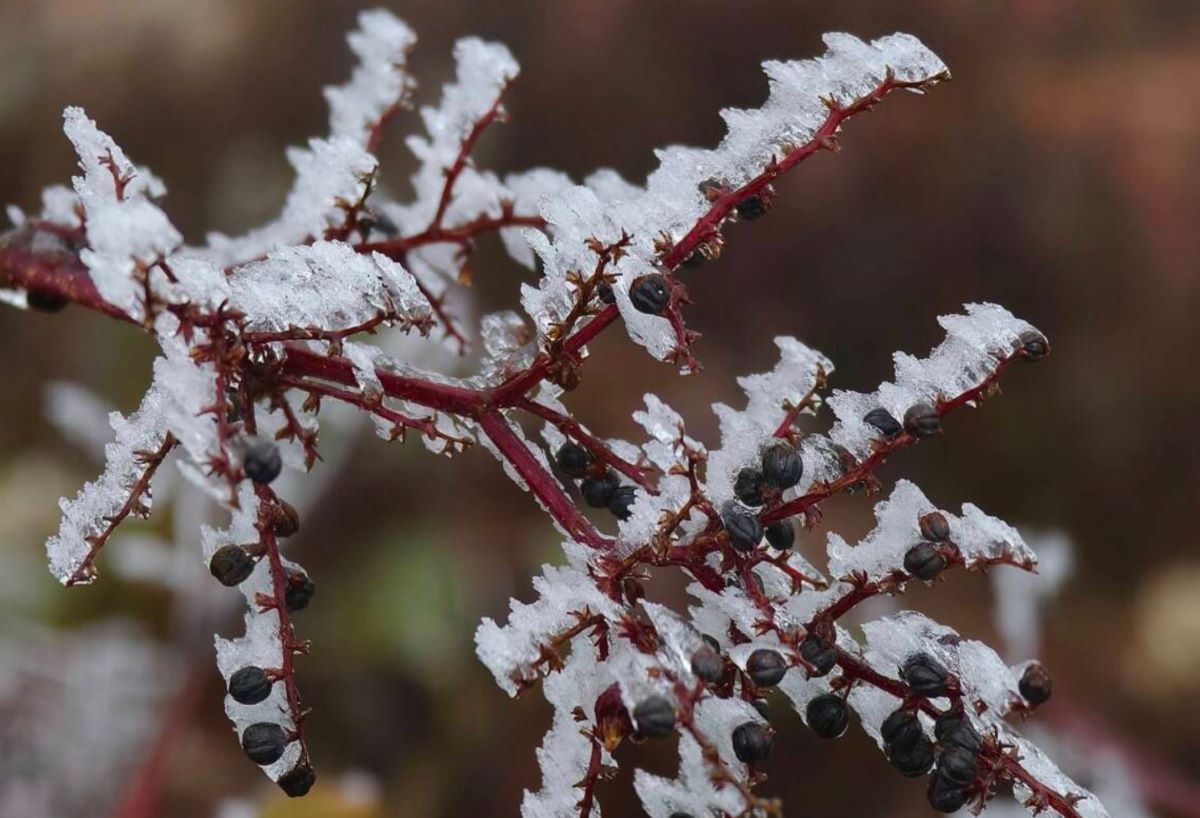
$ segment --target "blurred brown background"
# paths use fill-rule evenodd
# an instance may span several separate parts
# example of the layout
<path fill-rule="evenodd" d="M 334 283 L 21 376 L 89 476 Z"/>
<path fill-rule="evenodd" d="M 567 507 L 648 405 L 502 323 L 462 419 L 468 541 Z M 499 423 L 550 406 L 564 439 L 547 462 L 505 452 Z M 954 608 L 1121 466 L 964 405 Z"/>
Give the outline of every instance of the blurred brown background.
<path fill-rule="evenodd" d="M 889 374 L 893 349 L 923 353 L 941 336 L 934 318 L 968 300 L 996 300 L 1047 332 L 1056 353 L 1046 364 L 1012 371 L 1003 398 L 949 420 L 946 437 L 895 459 L 882 476 L 914 478 L 934 501 L 954 510 L 966 500 L 1020 526 L 1064 529 L 1076 542 L 1078 571 L 1052 608 L 1044 654 L 1059 687 L 1045 719 L 1081 712 L 1186 778 L 1200 776 L 1200 557 L 1197 552 L 1200 289 L 1200 8 L 1194 0 L 912 0 L 904 3 L 579 0 L 417 0 L 390 4 L 421 36 L 413 60 L 420 103 L 433 102 L 452 68 L 452 41 L 470 33 L 507 43 L 523 67 L 507 101 L 513 122 L 486 135 L 476 158 L 501 172 L 544 164 L 580 176 L 607 165 L 638 181 L 653 167 L 652 148 L 673 142 L 711 144 L 721 136 L 720 106 L 759 104 L 766 92 L 759 61 L 818 54 L 823 30 L 846 30 L 867 38 L 898 30 L 914 33 L 946 60 L 956 79 L 925 98 L 893 98 L 846 129 L 841 157 L 821 156 L 786 179 L 770 217 L 730 230 L 727 255 L 690 277 L 704 373 L 681 380 L 614 332 L 593 347 L 596 359 L 571 405 L 601 434 L 634 434 L 629 414 L 652 389 L 689 417 L 690 431 L 714 442 L 713 400 L 737 401 L 734 376 L 771 366 L 774 334 L 794 334 L 835 360 L 834 385 L 867 390 Z M 509 595 L 529 596 L 529 575 L 557 549 L 550 525 L 479 450 L 452 463 L 367 438 L 290 547 L 321 585 L 299 628 L 316 646 L 300 668 L 316 762 L 330 784 L 306 803 L 281 803 L 229 738 L 216 671 L 199 674 L 203 687 L 166 761 L 164 794 L 153 815 L 211 816 L 223 797 L 243 796 L 273 815 L 516 816 L 522 789 L 538 785 L 533 752 L 550 717 L 538 694 L 510 703 L 473 658 L 471 635 L 480 615 L 503 616 Z M 366 2 L 123 0 L 2 0 L 0 13 L 0 201 L 35 210 L 41 187 L 69 180 L 74 159 L 59 126 L 62 106 L 80 104 L 134 157 L 168 182 L 167 211 L 192 242 L 209 229 L 241 231 L 275 212 L 290 182 L 282 148 L 325 131 L 321 85 L 344 80 L 352 65 L 342 37 Z M 137 404 L 153 349 L 135 331 L 71 309 L 57 316 L 0 312 L 4 391 L 0 454 L 5 559 L 37 560 L 55 521 L 55 500 L 95 472 L 42 418 L 40 387 L 49 377 L 82 382 L 125 410 Z M 861 733 L 824 746 L 777 702 L 781 736 L 764 790 L 783 797 L 794 815 L 901 816 L 928 814 L 920 787 L 895 776 Z M 45 571 L 32 573 L 21 615 L 67 630 L 115 613 L 157 629 L 164 593 L 109 574 L 96 588 L 63 592 Z M 962 575 L 910 601 L 973 636 L 994 640 L 986 579 Z M 488 242 L 473 265 L 481 310 L 513 305 L 524 273 Z M 412 115 L 397 118 L 381 151 L 388 189 L 403 197 L 412 165 L 401 136 L 418 125 Z M 867 530 L 871 501 L 856 497 L 827 503 L 827 522 L 852 538 Z M 608 815 L 638 815 L 626 772 L 602 792 Z M 620 751 L 661 772 L 672 769 L 670 748 Z M 332 786 L 342 770 L 364 770 L 374 783 L 340 787 Z M 354 787 L 379 790 L 381 799 L 346 797 Z M 212 643 L 200 632 L 191 647 L 203 658 Z M 803 538 L 810 555 L 820 553 L 822 533 Z"/>

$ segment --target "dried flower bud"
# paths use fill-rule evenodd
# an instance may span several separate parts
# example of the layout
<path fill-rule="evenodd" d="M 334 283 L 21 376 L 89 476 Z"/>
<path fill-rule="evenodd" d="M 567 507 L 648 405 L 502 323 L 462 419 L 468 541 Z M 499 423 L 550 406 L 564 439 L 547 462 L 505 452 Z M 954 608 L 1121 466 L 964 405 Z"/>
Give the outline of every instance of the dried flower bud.
<path fill-rule="evenodd" d="M 885 409 L 881 407 L 872 410 L 863 417 L 864 422 L 872 426 L 880 432 L 884 438 L 889 440 L 895 438 L 903 431 L 903 427 L 895 417 Z"/>
<path fill-rule="evenodd" d="M 1047 669 L 1041 663 L 1033 662 L 1026 667 L 1019 682 L 1019 690 L 1023 698 L 1031 704 L 1036 706 L 1042 704 L 1050 698 L 1052 691 L 1052 679 Z"/>
<path fill-rule="evenodd" d="M 795 539 L 795 530 L 790 520 L 784 519 L 770 524 L 765 527 L 765 535 L 768 542 L 772 547 L 778 550 L 787 550 L 793 547 Z"/>
<path fill-rule="evenodd" d="M 209 566 L 210 572 L 219 582 L 228 587 L 236 586 L 249 577 L 253 571 L 256 563 L 254 559 L 243 547 L 236 545 L 226 545 L 216 550 L 210 558 Z"/>
<path fill-rule="evenodd" d="M 938 758 L 938 775 L 947 780 L 965 787 L 971 783 L 976 776 L 976 771 L 978 755 L 960 746 L 954 746 L 944 749 Z"/>
<path fill-rule="evenodd" d="M 937 774 L 931 777 L 927 790 L 927 799 L 931 806 L 939 812 L 948 813 L 956 812 L 964 806 L 967 799 L 963 788 Z"/>
<path fill-rule="evenodd" d="M 282 468 L 282 460 L 279 448 L 273 441 L 258 439 L 247 443 L 243 459 L 243 469 L 247 477 L 255 483 L 263 485 L 271 483 L 279 476 Z"/>
<path fill-rule="evenodd" d="M 1029 361 L 1038 361 L 1050 355 L 1050 346 L 1045 336 L 1035 331 L 1025 331 L 1019 337 L 1019 341 L 1023 358 Z"/>
<path fill-rule="evenodd" d="M 808 702 L 805 713 L 805 719 L 809 727 L 819 736 L 823 738 L 836 738 L 842 735 L 848 726 L 849 714 L 845 700 L 839 695 L 835 693 L 828 693 L 817 696 Z"/>
<path fill-rule="evenodd" d="M 881 736 L 890 751 L 903 752 L 917 744 L 918 740 L 925 736 L 918 716 L 912 711 L 905 708 L 901 708 L 894 711 L 885 719 L 880 728 Z"/>
<path fill-rule="evenodd" d="M 284 538 L 295 535 L 300 530 L 300 520 L 297 510 L 290 504 L 285 501 L 280 500 L 276 510 L 275 518 L 273 524 L 273 532 L 276 537 Z"/>
<path fill-rule="evenodd" d="M 302 797 L 310 791 L 316 779 L 315 768 L 306 760 L 301 762 L 280 777 L 277 783 L 288 797 Z"/>
<path fill-rule="evenodd" d="M 921 580 L 930 581 L 937 577 L 946 567 L 947 560 L 933 543 L 923 542 L 907 550 L 904 557 L 903 564 L 906 571 Z"/>
<path fill-rule="evenodd" d="M 608 504 L 609 511 L 620 520 L 627 520 L 631 515 L 631 508 L 637 497 L 637 490 L 635 486 L 629 485 L 624 485 L 617 488 L 612 498 Z"/>
<path fill-rule="evenodd" d="M 924 734 L 918 736 L 909 747 L 902 749 L 889 744 L 884 747 L 889 763 L 904 776 L 914 778 L 923 775 L 929 771 L 933 764 L 935 756 L 934 746 Z"/>
<path fill-rule="evenodd" d="M 756 516 L 738 506 L 730 504 L 722 514 L 722 522 L 728 533 L 731 546 L 736 550 L 744 552 L 756 548 L 763 536 L 763 530 Z"/>
<path fill-rule="evenodd" d="M 834 645 L 826 643 L 815 635 L 808 635 L 801 644 L 799 650 L 801 656 L 812 668 L 812 675 L 818 677 L 823 676 L 830 672 L 837 663 L 837 650 Z"/>
<path fill-rule="evenodd" d="M 606 508 L 615 496 L 620 484 L 617 476 L 613 470 L 609 470 L 599 477 L 589 477 L 583 480 L 580 486 L 582 496 L 587 504 L 594 508 Z"/>
<path fill-rule="evenodd" d="M 934 407 L 928 404 L 920 403 L 909 408 L 904 415 L 904 427 L 910 434 L 920 438 L 933 436 L 939 433 L 941 429 L 941 419 Z"/>
<path fill-rule="evenodd" d="M 262 668 L 255 666 L 247 666 L 240 669 L 231 675 L 228 682 L 228 693 L 236 701 L 241 704 L 250 705 L 262 702 L 270 695 L 274 682 Z"/>
<path fill-rule="evenodd" d="M 946 518 L 940 511 L 933 511 L 921 516 L 918 521 L 921 534 L 925 539 L 937 542 L 944 542 L 950 538 L 950 527 Z"/>
<path fill-rule="evenodd" d="M 665 696 L 653 695 L 638 704 L 633 711 L 633 718 L 638 731 L 642 735 L 649 738 L 662 738 L 671 735 L 675 730 L 676 717 L 673 704 Z"/>
<path fill-rule="evenodd" d="M 803 462 L 799 454 L 792 445 L 784 443 L 779 443 L 771 446 L 762 454 L 762 472 L 767 482 L 781 490 L 785 490 L 796 486 L 800 481 L 803 475 Z"/>
<path fill-rule="evenodd" d="M 691 669 L 694 675 L 707 683 L 712 684 L 719 682 L 724 675 L 725 668 L 723 659 L 719 651 L 713 648 L 710 644 L 704 643 L 691 656 Z"/>
<path fill-rule="evenodd" d="M 242 734 L 241 742 L 244 752 L 250 760 L 261 766 L 267 766 L 279 760 L 291 739 L 280 725 L 269 722 L 262 722 L 249 725 Z"/>
<path fill-rule="evenodd" d="M 907 658 L 901 670 L 901 675 L 906 684 L 918 695 L 928 697 L 937 697 L 945 695 L 949 674 L 945 667 L 927 653 L 920 652 Z"/>
<path fill-rule="evenodd" d="M 583 478 L 594 461 L 594 457 L 591 452 L 581 445 L 572 441 L 568 441 L 559 448 L 555 455 L 556 463 L 563 472 L 569 476 L 576 479 Z"/>
<path fill-rule="evenodd" d="M 740 470 L 736 476 L 734 484 L 734 495 L 745 505 L 753 507 L 761 506 L 764 502 L 762 492 L 764 481 L 764 474 L 756 469 L 747 467 Z"/>
<path fill-rule="evenodd" d="M 288 611 L 299 611 L 305 609 L 309 604 L 316 589 L 315 583 L 303 570 L 289 569 L 286 582 L 285 597 L 285 605 Z"/>
<path fill-rule="evenodd" d="M 934 729 L 935 737 L 943 747 L 958 746 L 976 754 L 980 748 L 982 739 L 974 727 L 961 712 L 952 711 L 939 716 L 935 722 Z"/>
<path fill-rule="evenodd" d="M 670 300 L 670 290 L 665 276 L 659 273 L 652 273 L 640 277 L 635 280 L 630 288 L 629 295 L 634 308 L 641 312 L 654 315 L 661 315 L 666 309 Z"/>
<path fill-rule="evenodd" d="M 758 687 L 773 687 L 781 681 L 789 669 L 788 664 L 781 654 L 774 650 L 768 649 L 758 649 L 751 653 L 746 662 L 746 672 Z"/>
<path fill-rule="evenodd" d="M 732 744 L 736 758 L 743 763 L 756 763 L 765 760 L 770 754 L 773 744 L 771 729 L 757 722 L 747 721 L 735 728 L 732 734 Z"/>

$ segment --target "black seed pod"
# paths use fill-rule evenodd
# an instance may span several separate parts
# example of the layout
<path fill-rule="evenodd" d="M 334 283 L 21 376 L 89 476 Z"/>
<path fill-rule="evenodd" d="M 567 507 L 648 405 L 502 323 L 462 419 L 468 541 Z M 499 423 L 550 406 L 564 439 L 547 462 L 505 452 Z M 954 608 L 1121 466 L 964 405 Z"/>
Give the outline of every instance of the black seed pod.
<path fill-rule="evenodd" d="M 783 443 L 773 445 L 762 454 L 762 471 L 765 478 L 768 482 L 781 490 L 792 488 L 799 483 L 803 475 L 803 462 L 798 452 L 790 445 Z"/>
<path fill-rule="evenodd" d="M 256 704 L 266 699 L 271 693 L 273 682 L 262 668 L 255 666 L 246 666 L 232 674 L 228 682 L 228 693 L 236 701 L 242 704 L 249 705 Z"/>
<path fill-rule="evenodd" d="M 1023 698 L 1033 705 L 1040 705 L 1050 698 L 1052 691 L 1052 679 L 1046 668 L 1042 664 L 1034 662 L 1027 666 L 1019 682 L 1019 690 Z"/>
<path fill-rule="evenodd" d="M 582 496 L 589 506 L 596 508 L 607 508 L 609 504 L 614 498 L 619 487 L 619 479 L 613 470 L 609 470 L 599 477 L 589 477 L 583 480 L 580 486 Z"/>
<path fill-rule="evenodd" d="M 284 538 L 295 535 L 300 529 L 300 520 L 297 510 L 290 504 L 281 499 L 277 508 L 273 525 L 273 532 L 276 537 Z"/>
<path fill-rule="evenodd" d="M 280 475 L 282 464 L 282 460 L 279 448 L 273 441 L 259 439 L 249 442 L 246 446 L 243 459 L 243 470 L 249 479 L 258 484 L 269 484 Z"/>
<path fill-rule="evenodd" d="M 972 753 L 978 753 L 982 740 L 975 728 L 967 721 L 961 713 L 950 712 L 939 716 L 934 725 L 934 733 L 939 743 L 945 748 L 956 746 L 961 747 Z"/>
<path fill-rule="evenodd" d="M 732 732 L 732 744 L 736 758 L 744 763 L 754 763 L 763 761 L 769 756 L 773 745 L 773 737 L 769 728 L 757 722 L 749 721 L 741 724 Z"/>
<path fill-rule="evenodd" d="M 842 735 L 848 726 L 849 714 L 845 701 L 839 694 L 827 693 L 816 697 L 808 702 L 806 709 L 806 721 L 809 727 L 819 736 L 823 738 L 836 738 Z"/>
<path fill-rule="evenodd" d="M 61 311 L 68 303 L 68 299 L 56 293 L 43 290 L 30 289 L 26 293 L 26 305 L 31 309 L 48 313 L 55 313 Z"/>
<path fill-rule="evenodd" d="M 289 569 L 285 592 L 285 605 L 288 611 L 299 611 L 305 609 L 309 604 L 316 589 L 315 583 L 305 572 L 294 569 Z"/>
<path fill-rule="evenodd" d="M 261 722 L 253 724 L 246 728 L 242 735 L 241 741 L 244 752 L 250 760 L 262 766 L 266 766 L 274 763 L 282 756 L 285 748 L 290 740 L 288 735 L 280 725 L 268 722 Z"/>
<path fill-rule="evenodd" d="M 701 645 L 692 655 L 691 662 L 692 673 L 705 682 L 711 684 L 717 683 L 724 675 L 724 662 L 719 651 L 706 644 Z"/>
<path fill-rule="evenodd" d="M 781 681 L 787 672 L 788 664 L 782 655 L 776 651 L 768 649 L 759 649 L 751 653 L 746 662 L 746 672 L 758 687 L 773 687 Z"/>
<path fill-rule="evenodd" d="M 309 762 L 305 761 L 294 767 L 278 779 L 277 783 L 284 792 L 290 797 L 301 797 L 307 794 L 315 782 L 316 778 L 315 770 Z"/>
<path fill-rule="evenodd" d="M 255 560 L 241 546 L 233 545 L 226 545 L 214 551 L 209 564 L 210 572 L 219 582 L 228 587 L 236 586 L 248 578 L 255 568 Z"/>
<path fill-rule="evenodd" d="M 754 220 L 759 218 L 767 212 L 768 207 L 761 195 L 755 194 L 743 200 L 736 205 L 736 210 L 740 218 L 747 220 Z"/>
<path fill-rule="evenodd" d="M 930 778 L 930 782 L 927 788 L 927 798 L 929 803 L 935 810 L 945 813 L 952 813 L 957 811 L 965 805 L 967 799 L 963 788 L 935 774 Z"/>
<path fill-rule="evenodd" d="M 608 505 L 608 509 L 620 520 L 627 520 L 631 514 L 631 507 L 635 501 L 637 496 L 637 489 L 631 485 L 625 485 L 618 487 Z"/>
<path fill-rule="evenodd" d="M 881 725 L 881 736 L 890 751 L 903 752 L 914 746 L 924 735 L 918 716 L 912 711 L 900 708 L 890 714 Z"/>
<path fill-rule="evenodd" d="M 760 698 L 754 698 L 751 702 L 752 705 L 762 718 L 769 719 L 769 701 L 765 698 L 758 697 Z"/>
<path fill-rule="evenodd" d="M 592 453 L 578 443 L 567 441 L 557 451 L 555 455 L 556 463 L 563 472 L 573 478 L 579 479 L 584 477 L 588 469 L 594 461 Z"/>
<path fill-rule="evenodd" d="M 944 695 L 949 675 L 945 667 L 928 654 L 921 652 L 907 658 L 901 670 L 901 675 L 906 684 L 918 695 L 928 697 L 938 697 Z"/>
<path fill-rule="evenodd" d="M 734 484 L 734 494 L 742 502 L 748 506 L 757 507 L 764 503 L 762 492 L 764 481 L 764 474 L 755 468 L 743 468 L 737 473 Z"/>
<path fill-rule="evenodd" d="M 1050 346 L 1045 336 L 1035 331 L 1026 331 L 1019 336 L 1022 354 L 1025 359 L 1031 361 L 1038 361 L 1050 355 Z"/>
<path fill-rule="evenodd" d="M 935 754 L 932 742 L 925 735 L 919 735 L 911 746 L 901 749 L 888 745 L 884 747 L 890 764 L 899 772 L 906 777 L 918 777 L 928 772 L 933 765 Z"/>
<path fill-rule="evenodd" d="M 948 539 L 950 535 L 950 530 L 948 522 L 942 512 L 934 511 L 921 516 L 918 521 L 921 534 L 925 539 L 937 542 L 942 542 Z"/>
<path fill-rule="evenodd" d="M 602 303 L 611 304 L 615 303 L 615 295 L 611 285 L 607 281 L 603 281 L 596 285 L 596 293 Z"/>
<path fill-rule="evenodd" d="M 885 409 L 881 407 L 870 411 L 863 418 L 864 422 L 872 426 L 880 432 L 885 439 L 894 439 L 904 430 L 899 421 Z"/>
<path fill-rule="evenodd" d="M 940 417 L 934 407 L 928 404 L 921 403 L 910 407 L 904 414 L 904 429 L 916 437 L 929 437 L 937 434 L 941 428 Z"/>
<path fill-rule="evenodd" d="M 640 277 L 635 280 L 630 288 L 629 295 L 634 308 L 641 312 L 654 315 L 661 315 L 666 309 L 670 300 L 670 291 L 666 277 L 658 273 L 652 273 Z"/>
<path fill-rule="evenodd" d="M 754 515 L 735 505 L 729 505 L 722 515 L 722 521 L 729 535 L 731 545 L 736 550 L 744 552 L 752 549 L 758 545 L 763 536 L 763 531 L 760 523 Z"/>
<path fill-rule="evenodd" d="M 970 784 L 976 776 L 977 754 L 958 746 L 954 746 L 944 749 L 938 759 L 938 776 L 964 787 Z"/>
<path fill-rule="evenodd" d="M 837 651 L 835 645 L 823 643 L 818 637 L 810 635 L 804 639 L 800 646 L 799 651 L 803 659 L 813 667 L 812 676 L 823 676 L 830 672 L 837 663 Z"/>
<path fill-rule="evenodd" d="M 937 577 L 946 567 L 947 560 L 933 543 L 923 542 L 909 549 L 904 556 L 903 564 L 906 571 L 921 580 L 930 581 Z"/>
<path fill-rule="evenodd" d="M 768 542 L 773 548 L 780 550 L 787 550 L 793 547 L 795 536 L 795 531 L 791 521 L 784 519 L 770 524 L 765 527 L 765 535 Z"/>
<path fill-rule="evenodd" d="M 633 718 L 639 733 L 645 737 L 654 738 L 661 738 L 671 735 L 675 728 L 676 718 L 674 707 L 667 698 L 657 695 L 652 695 L 638 704 L 634 709 Z"/>

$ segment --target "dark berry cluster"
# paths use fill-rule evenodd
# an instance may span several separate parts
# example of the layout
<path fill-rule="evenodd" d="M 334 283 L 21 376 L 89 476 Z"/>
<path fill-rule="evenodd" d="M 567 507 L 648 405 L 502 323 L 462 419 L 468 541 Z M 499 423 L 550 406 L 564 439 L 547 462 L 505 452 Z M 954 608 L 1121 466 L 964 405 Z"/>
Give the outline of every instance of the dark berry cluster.
<path fill-rule="evenodd" d="M 670 285 L 666 276 L 660 273 L 652 273 L 638 277 L 632 284 L 628 293 L 633 307 L 640 312 L 653 315 L 662 315 L 669 305 L 671 296 Z"/>
<path fill-rule="evenodd" d="M 795 540 L 795 529 L 789 520 L 780 520 L 763 527 L 754 513 L 748 509 L 761 507 L 768 501 L 779 497 L 782 492 L 798 485 L 803 475 L 803 462 L 796 449 L 786 442 L 778 442 L 766 449 L 757 464 L 742 468 L 735 477 L 733 490 L 738 503 L 729 503 L 722 512 L 722 521 L 735 550 L 745 552 L 757 547 L 765 535 L 770 546 L 779 550 L 791 549 Z"/>
<path fill-rule="evenodd" d="M 606 508 L 620 520 L 628 519 L 637 496 L 637 488 L 632 485 L 622 485 L 615 470 L 600 467 L 592 452 L 576 442 L 567 441 L 556 451 L 555 460 L 562 472 L 573 479 L 580 480 L 579 488 L 584 501 L 593 508 Z"/>
<path fill-rule="evenodd" d="M 946 696 L 953 683 L 946 668 L 929 654 L 920 652 L 908 657 L 901 668 L 901 677 L 914 694 L 928 698 Z"/>
<path fill-rule="evenodd" d="M 881 407 L 871 410 L 863 417 L 863 421 L 877 430 L 885 440 L 892 440 L 905 432 L 917 438 L 935 437 L 941 430 L 941 418 L 937 409 L 928 403 L 919 403 L 910 407 L 905 411 L 902 422 L 898 420 L 887 410 Z"/>
<path fill-rule="evenodd" d="M 968 799 L 968 789 L 977 776 L 979 756 L 982 745 L 982 738 L 962 712 L 953 710 L 938 717 L 934 726 L 938 746 L 936 766 L 927 789 L 927 796 L 931 807 L 942 812 L 954 812 L 963 807 Z"/>
<path fill-rule="evenodd" d="M 950 531 L 948 522 L 942 513 L 935 511 L 926 514 L 919 518 L 919 528 L 925 540 L 909 549 L 905 554 L 903 563 L 906 571 L 921 580 L 932 581 L 947 567 L 948 560 L 945 544 L 949 542 Z"/>

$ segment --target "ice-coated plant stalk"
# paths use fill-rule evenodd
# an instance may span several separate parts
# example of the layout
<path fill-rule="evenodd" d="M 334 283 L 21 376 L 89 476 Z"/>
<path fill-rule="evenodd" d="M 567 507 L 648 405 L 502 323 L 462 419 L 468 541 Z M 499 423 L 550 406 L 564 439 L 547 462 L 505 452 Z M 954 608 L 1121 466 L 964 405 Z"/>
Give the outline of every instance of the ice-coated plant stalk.
<path fill-rule="evenodd" d="M 583 376 L 589 343 L 617 321 L 654 357 L 693 373 L 695 333 L 684 322 L 687 268 L 719 259 L 727 232 L 768 213 L 779 178 L 818 152 L 834 150 L 843 124 L 898 91 L 924 92 L 950 76 L 943 63 L 914 37 L 898 34 L 867 43 L 845 34 L 826 35 L 827 54 L 814 60 L 765 63 L 771 92 L 760 109 L 723 111 L 729 132 L 714 150 L 668 147 L 643 187 L 602 169 L 578 184 L 546 168 L 501 177 L 476 167 L 471 152 L 489 125 L 506 119 L 500 97 L 519 69 L 505 47 L 467 38 L 456 45 L 457 75 L 436 106 L 420 111 L 426 132 L 406 142 L 419 161 L 412 202 L 391 202 L 379 195 L 376 150 L 387 123 L 409 107 L 411 30 L 386 11 L 372 11 L 348 39 L 360 62 L 348 84 L 328 89 L 330 133 L 288 153 L 297 177 L 278 220 L 239 237 L 211 235 L 203 247 L 187 247 L 159 205 L 166 188 L 75 107 L 66 110 L 65 130 L 81 161 L 72 188 L 50 188 L 36 217 L 10 208 L 14 228 L 0 243 L 4 296 L 17 306 L 47 309 L 73 303 L 142 327 L 162 348 L 141 406 L 127 418 L 115 414 L 104 474 L 62 505 L 62 527 L 47 543 L 51 571 L 67 586 L 94 581 L 98 554 L 123 518 L 150 514 L 149 479 L 173 451 L 184 474 L 229 510 L 228 528 L 198 532 L 212 574 L 246 596 L 245 636 L 217 642 L 217 663 L 230 692 L 225 705 L 246 754 L 290 795 L 303 795 L 315 782 L 294 659 L 309 650 L 293 623 L 317 590 L 307 572 L 283 556 L 280 539 L 299 529 L 298 513 L 276 493 L 276 476 L 312 469 L 318 453 L 318 413 L 324 401 L 348 403 L 371 417 L 386 440 L 414 433 L 434 452 L 450 455 L 480 443 L 544 509 L 563 537 L 564 565 L 543 567 L 532 603 L 513 602 L 506 625 L 486 619 L 475 634 L 479 657 L 511 696 L 540 685 L 556 714 L 539 752 L 543 784 L 520 807 L 525 818 L 598 816 L 600 789 L 625 740 L 679 734 L 680 768 L 674 780 L 637 771 L 634 786 L 652 817 L 781 815 L 781 804 L 758 791 L 773 742 L 761 696 L 777 686 L 821 737 L 835 738 L 856 720 L 904 775 L 928 777 L 928 797 L 937 810 L 984 804 L 1005 785 L 1031 810 L 1078 818 L 1108 814 L 1010 724 L 1049 698 L 1051 676 L 1041 664 L 1008 667 L 991 649 L 909 610 L 869 622 L 858 640 L 840 624 L 862 601 L 954 573 L 1000 565 L 1031 571 L 1037 560 L 1016 530 L 969 504 L 953 515 L 901 480 L 876 507 L 876 528 L 855 545 L 829 533 L 824 572 L 796 553 L 794 524 L 817 528 L 823 503 L 842 493 L 883 491 L 875 469 L 898 451 L 941 434 L 952 411 L 987 399 L 1010 364 L 1046 358 L 1050 344 L 1035 328 L 993 304 L 975 304 L 940 320 L 947 337 L 924 358 L 897 354 L 895 378 L 869 393 L 827 390 L 833 363 L 793 338 L 776 338 L 781 358 L 772 371 L 742 378 L 746 407 L 717 406 L 721 444 L 712 450 L 688 435 L 683 418 L 651 393 L 634 417 L 647 433 L 642 443 L 599 438 L 564 401 Z M 462 280 L 475 240 L 493 232 L 538 278 L 520 289 L 522 310 L 484 316 L 479 374 L 454 379 L 392 357 L 359 337 L 376 331 L 435 333 L 461 353 L 471 336 L 446 306 L 447 289 Z M 645 598 L 650 568 L 682 571 L 695 604 L 681 612 Z M 804 434 L 795 422 L 827 407 L 835 418 L 825 433 Z M 605 521 L 595 525 L 552 470 L 552 461 Z M 522 416 L 543 421 L 543 446 L 522 434 Z"/>

